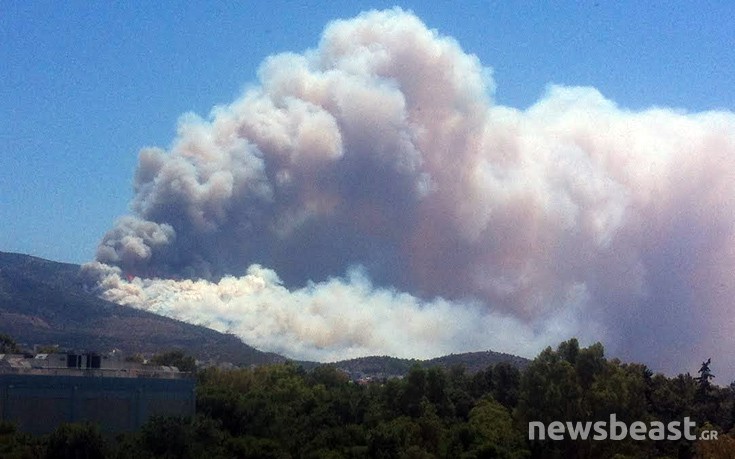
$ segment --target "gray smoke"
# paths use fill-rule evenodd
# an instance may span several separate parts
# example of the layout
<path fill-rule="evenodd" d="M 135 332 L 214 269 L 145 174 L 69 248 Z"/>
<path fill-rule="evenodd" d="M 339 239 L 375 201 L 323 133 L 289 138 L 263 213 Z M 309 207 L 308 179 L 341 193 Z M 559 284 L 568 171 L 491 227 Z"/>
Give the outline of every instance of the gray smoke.
<path fill-rule="evenodd" d="M 169 149 L 147 148 L 140 153 L 131 212 L 103 237 L 95 262 L 84 267 L 111 300 L 239 334 L 249 344 L 299 357 L 324 360 L 376 353 L 419 357 L 487 348 L 530 355 L 571 335 L 604 342 L 614 355 L 641 360 L 660 370 L 685 371 L 709 355 L 735 368 L 731 352 L 735 326 L 729 303 L 735 295 L 735 116 L 730 112 L 687 113 L 660 107 L 637 112 L 621 109 L 593 88 L 552 86 L 532 108 L 521 110 L 494 104 L 492 73 L 451 39 L 429 29 L 414 15 L 395 8 L 328 24 L 317 49 L 269 57 L 260 68 L 259 81 L 229 106 L 217 106 L 206 120 L 189 114 L 181 120 L 176 140 Z"/>

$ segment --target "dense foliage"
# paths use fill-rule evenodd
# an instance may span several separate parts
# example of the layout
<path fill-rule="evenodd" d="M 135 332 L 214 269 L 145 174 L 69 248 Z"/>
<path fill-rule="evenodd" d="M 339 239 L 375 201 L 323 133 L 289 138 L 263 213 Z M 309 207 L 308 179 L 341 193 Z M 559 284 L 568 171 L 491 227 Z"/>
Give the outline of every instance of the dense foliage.
<path fill-rule="evenodd" d="M 681 375 L 671 378 L 652 373 L 646 366 L 606 359 L 600 343 L 581 349 L 574 338 L 555 349 L 547 348 L 523 371 L 503 362 L 472 374 L 457 366 L 450 369 L 413 367 L 405 378 L 359 383 L 350 381 L 342 371 L 328 365 L 307 372 L 292 363 L 233 370 L 210 368 L 198 372 L 197 416 L 193 419 L 153 418 L 138 432 L 107 439 L 92 425 L 64 425 L 48 437 L 36 438 L 18 433 L 9 425 L 0 425 L 0 456 L 12 458 L 30 457 L 195 458 L 539 458 L 665 458 L 691 457 L 718 458 L 732 457 L 735 441 L 732 432 L 735 413 L 735 386 L 723 387 L 711 383 L 710 361 L 704 363 L 699 377 Z M 528 440 L 529 421 L 607 421 L 612 412 L 621 422 L 681 421 L 687 415 L 697 423 L 697 431 L 715 429 L 719 432 L 719 440 L 570 440 Z M 179 354 L 166 357 L 185 360 Z"/>

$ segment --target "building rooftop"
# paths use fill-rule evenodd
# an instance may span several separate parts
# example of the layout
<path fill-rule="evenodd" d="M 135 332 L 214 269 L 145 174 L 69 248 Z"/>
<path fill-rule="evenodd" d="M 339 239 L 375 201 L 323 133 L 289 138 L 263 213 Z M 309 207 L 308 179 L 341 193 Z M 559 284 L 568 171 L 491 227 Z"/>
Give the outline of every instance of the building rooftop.
<path fill-rule="evenodd" d="M 46 375 L 67 376 L 148 378 L 157 378 L 174 379 L 191 377 L 190 373 L 180 372 L 178 368 L 173 366 L 158 366 L 126 361 L 118 354 L 110 355 L 102 355 L 91 353 L 78 354 L 70 353 L 60 353 L 48 354 L 44 353 L 35 355 L 11 354 L 0 354 L 0 375 L 8 374 Z"/>

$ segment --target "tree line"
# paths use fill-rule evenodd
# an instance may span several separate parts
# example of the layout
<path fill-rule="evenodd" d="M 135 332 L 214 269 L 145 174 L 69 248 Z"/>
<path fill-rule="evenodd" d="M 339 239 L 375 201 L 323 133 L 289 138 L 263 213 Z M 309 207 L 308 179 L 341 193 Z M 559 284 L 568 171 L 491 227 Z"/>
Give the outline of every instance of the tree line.
<path fill-rule="evenodd" d="M 405 377 L 357 384 L 334 366 L 324 365 L 308 371 L 292 363 L 228 370 L 209 368 L 197 371 L 197 415 L 192 418 L 153 418 L 138 431 L 111 438 L 102 435 L 96 426 L 87 424 L 62 425 L 48 436 L 34 437 L 17 432 L 11 424 L 0 424 L 0 458 L 191 458 L 310 458 L 327 459 L 350 458 L 460 459 L 481 458 L 731 458 L 735 449 L 735 383 L 725 387 L 712 384 L 711 360 L 704 362 L 698 375 L 681 374 L 673 378 L 654 373 L 644 365 L 606 358 L 601 343 L 583 349 L 575 338 L 560 344 L 556 349 L 546 348 L 522 371 L 505 362 L 471 374 L 458 365 L 449 369 L 413 367 Z M 575 440 L 565 437 L 562 441 L 528 440 L 528 422 L 585 421 L 607 420 L 612 412 L 624 423 L 660 421 L 666 424 L 689 417 L 697 424 L 697 434 L 703 430 L 718 430 L 718 440 Z M 178 353 L 158 360 L 182 359 L 189 365 L 193 360 Z"/>

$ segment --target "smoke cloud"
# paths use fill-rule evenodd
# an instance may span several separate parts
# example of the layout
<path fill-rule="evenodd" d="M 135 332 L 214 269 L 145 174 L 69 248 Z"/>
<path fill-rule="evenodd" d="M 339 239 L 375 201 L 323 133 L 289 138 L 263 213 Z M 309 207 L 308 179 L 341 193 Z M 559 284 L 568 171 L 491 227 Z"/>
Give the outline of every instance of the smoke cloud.
<path fill-rule="evenodd" d="M 601 340 L 614 355 L 644 361 L 659 371 L 687 371 L 709 355 L 732 369 L 735 323 L 730 305 L 735 292 L 735 113 L 727 112 L 688 113 L 661 107 L 636 112 L 620 108 L 593 88 L 550 86 L 537 103 L 525 110 L 494 104 L 492 72 L 450 38 L 429 29 L 412 14 L 394 8 L 328 24 L 316 49 L 268 57 L 259 70 L 258 81 L 231 105 L 215 107 L 208 119 L 186 114 L 169 149 L 149 148 L 141 150 L 130 213 L 102 238 L 95 261 L 83 267 L 110 300 L 238 334 L 251 345 L 295 357 L 325 360 L 375 354 L 421 357 L 488 348 L 530 356 L 575 334 L 586 341 Z"/>

